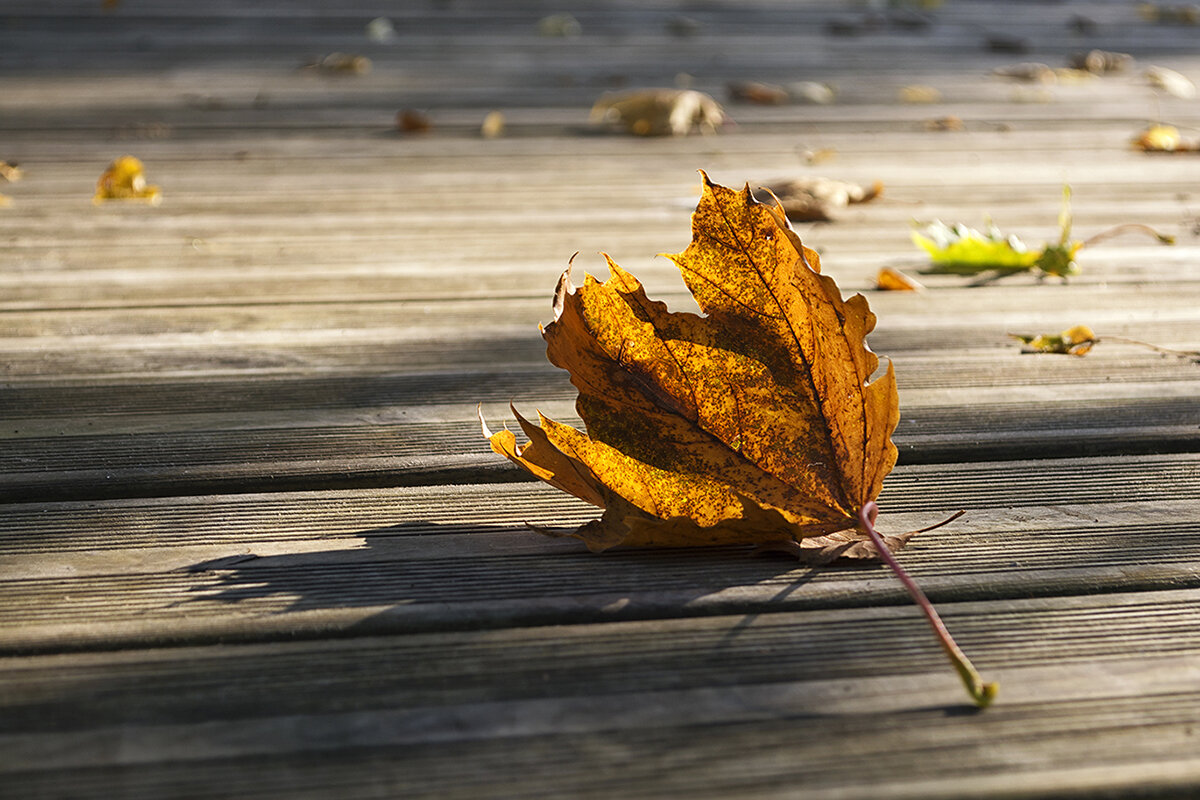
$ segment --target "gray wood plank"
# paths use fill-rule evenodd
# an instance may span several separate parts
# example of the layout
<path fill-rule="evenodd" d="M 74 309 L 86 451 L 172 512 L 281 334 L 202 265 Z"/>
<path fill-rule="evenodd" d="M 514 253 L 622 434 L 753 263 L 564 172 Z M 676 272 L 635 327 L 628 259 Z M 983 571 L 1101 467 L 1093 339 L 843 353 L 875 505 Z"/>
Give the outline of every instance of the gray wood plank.
<path fill-rule="evenodd" d="M 378 486 L 505 481 L 530 479 L 490 451 L 475 420 L 362 424 L 355 412 L 342 424 L 326 424 L 269 409 L 254 416 L 272 427 L 256 427 L 235 411 L 207 421 L 208 427 L 79 435 L 26 436 L 8 438 L 0 455 L 0 501 L 12 502 Z M 1200 407 L 1191 388 L 1174 397 L 1097 399 L 1091 395 L 1032 403 L 974 403 L 967 405 L 905 407 L 895 437 L 902 465 L 1037 458 L 1050 449 L 1058 457 L 1190 452 L 1200 449 Z M 538 397 L 513 397 L 521 407 L 537 405 Z M 493 429 L 506 424 L 506 416 L 488 420 Z M 179 420 L 167 414 L 162 424 L 179 426 Z M 573 414 L 559 420 L 583 427 Z M 406 410 L 398 409 L 392 414 L 403 419 Z"/>
<path fill-rule="evenodd" d="M 541 794 L 595 797 L 723 797 L 748 793 L 770 797 L 924 797 L 1114 791 L 1185 797 L 1200 779 L 1200 765 L 1189 743 L 1196 710 L 1197 591 L 949 605 L 945 617 L 991 678 L 1000 679 L 1007 701 L 982 714 L 966 712 L 956 700 L 957 686 L 915 610 L 899 608 L 814 611 L 474 633 L 365 638 L 330 644 L 300 643 L 9 659 L 1 663 L 6 711 L 0 772 L 27 796 L 163 796 L 186 790 L 190 796 L 314 796 L 527 797 Z"/>
<path fill-rule="evenodd" d="M 540 484 L 517 484 L 130 501 L 7 506 L 2 539 L 7 563 L 0 586 L 0 647 L 11 652 L 307 637 L 521 624 L 905 603 L 903 591 L 879 565 L 802 569 L 786 559 L 753 558 L 742 548 L 588 554 L 572 540 L 549 541 L 522 528 L 524 523 L 571 527 L 596 516 L 596 510 Z M 921 536 L 902 557 L 935 601 L 1197 586 L 1197 459 L 1196 455 L 898 468 L 880 498 L 889 531 L 927 525 L 959 507 L 970 511 L 968 520 Z"/>

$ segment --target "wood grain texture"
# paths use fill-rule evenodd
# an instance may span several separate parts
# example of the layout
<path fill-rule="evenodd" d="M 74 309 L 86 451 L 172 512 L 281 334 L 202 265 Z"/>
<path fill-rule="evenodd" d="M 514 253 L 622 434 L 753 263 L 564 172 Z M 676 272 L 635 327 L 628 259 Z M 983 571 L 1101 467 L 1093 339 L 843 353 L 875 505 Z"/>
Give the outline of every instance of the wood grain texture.
<path fill-rule="evenodd" d="M 192 785 L 200 774 L 219 777 L 220 792 L 289 792 L 314 797 L 334 789 L 349 796 L 384 796 L 398 785 L 421 797 L 525 797 L 533 795 L 719 797 L 750 792 L 772 796 L 857 797 L 954 797 L 969 793 L 1051 793 L 1066 779 L 1083 791 L 1139 774 L 1138 787 L 1158 794 L 1186 792 L 1196 770 L 1187 753 L 1196 706 L 1196 593 L 1191 591 L 946 606 L 947 619 L 984 665 L 1013 689 L 1003 705 L 984 715 L 927 702 L 931 692 L 950 683 L 935 645 L 920 636 L 922 622 L 912 608 L 819 611 L 503 631 L 499 634 L 443 633 L 352 640 L 336 650 L 303 642 L 280 646 L 229 646 L 19 659 L 4 665 L 6 716 L 23 735 L 1 734 L 5 780 L 38 796 L 90 795 L 95 786 L 118 786 L 130 798 L 187 791 L 198 796 L 222 796 Z M 998 627 L 1057 645 L 1055 652 L 994 636 Z M 152 687 L 151 702 L 124 703 Z M 335 711 L 325 700 L 331 692 L 342 698 Z"/>
<path fill-rule="evenodd" d="M 799 608 L 904 603 L 904 593 L 882 567 L 800 568 L 786 560 L 750 556 L 743 547 L 693 551 L 628 551 L 597 558 L 572 541 L 551 541 L 523 529 L 526 523 L 566 529 L 598 516 L 597 509 L 559 495 L 541 483 L 239 497 L 126 501 L 95 510 L 82 503 L 10 506 L 3 533 L 8 567 L 3 572 L 0 647 L 9 652 L 338 635 L 718 613 L 734 609 L 757 613 Z M 1186 456 L 967 464 L 899 469 L 879 497 L 887 527 L 909 531 L 964 508 L 969 519 L 919 538 L 903 557 L 934 600 L 997 598 L 1195 586 L 1200 576 L 1197 458 Z"/>
<path fill-rule="evenodd" d="M 1136 153 L 1128 142 L 1153 118 L 1195 136 L 1200 104 L 1149 88 L 1144 69 L 1163 65 L 1200 81 L 1194 26 L 1146 22 L 1131 2 L 948 2 L 924 12 L 830 2 L 652 3 L 572 2 L 579 37 L 539 36 L 539 19 L 563 10 L 540 2 L 292 3 L 10 0 L 0 15 L 0 156 L 25 170 L 0 218 L 0 795 L 27 798 L 662 798 L 981 798 L 1194 797 L 1200 790 L 1196 737 L 1200 569 L 1200 364 L 1118 339 L 1200 351 L 1199 157 Z M 678 310 L 693 307 L 665 253 L 685 248 L 700 169 L 727 186 L 817 175 L 886 186 L 881 199 L 797 230 L 845 292 L 865 292 L 880 322 L 869 344 L 894 361 L 901 391 L 900 463 L 880 498 L 887 530 L 911 530 L 965 508 L 955 525 L 920 535 L 900 555 L 1002 696 L 985 715 L 966 711 L 936 643 L 894 579 L 880 566 L 807 568 L 737 548 L 593 555 L 524 527 L 580 525 L 598 511 L 524 478 L 486 450 L 474 415 L 502 425 L 510 402 L 574 421 L 572 386 L 546 362 L 537 324 L 549 320 L 551 287 L 574 252 L 578 271 L 602 271 L 603 250 Z M 1073 187 L 1074 234 L 1084 239 L 1119 223 L 1145 223 L 1177 238 L 1173 248 L 1128 234 L 1083 250 L 1071 281 L 929 275 L 908 236 L 914 222 L 995 223 L 1034 246 L 1055 240 L 1062 185 Z M 714 136 L 638 140 L 591 127 L 587 110 L 605 90 L 679 84 L 714 94 L 736 122 Z M 1000 80 L 991 70 L 1023 60 L 1061 67 L 1073 53 L 1098 48 L 1134 56 L 1124 73 L 1035 85 Z M 103 166 L 124 152 L 138 156 L 165 194 L 161 207 L 90 203 Z M 738 104 L 726 89 L 730 80 L 831 83 L 834 104 Z M 1085 359 L 1027 355 L 1006 334 L 1052 332 L 1083 322 L 1103 340 Z M 368 75 L 328 75 L 302 66 L 333 51 L 369 56 Z M 919 295 L 874 290 L 882 266 L 901 268 L 927 285 Z M 423 136 L 397 132 L 395 114 L 420 109 L 433 125 Z M 934 104 L 902 104 L 900 88 L 919 83 L 941 92 Z M 505 135 L 484 140 L 479 125 L 490 110 L 504 111 Z M 364 26 L 386 12 L 395 38 L 369 42 Z M 989 50 L 988 37 L 1006 37 L 1021 53 Z M 930 129 L 953 115 L 964 131 Z"/>

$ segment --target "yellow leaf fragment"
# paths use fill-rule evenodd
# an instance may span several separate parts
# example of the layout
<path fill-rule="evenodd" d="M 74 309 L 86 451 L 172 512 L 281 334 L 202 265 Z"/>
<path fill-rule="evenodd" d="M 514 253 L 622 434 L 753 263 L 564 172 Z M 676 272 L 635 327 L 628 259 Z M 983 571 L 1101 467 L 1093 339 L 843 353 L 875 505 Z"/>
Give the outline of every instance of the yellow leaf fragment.
<path fill-rule="evenodd" d="M 161 189 L 156 185 L 148 185 L 145 179 L 143 165 L 140 159 L 127 155 L 114 160 L 99 178 L 93 198 L 93 203 L 99 204 L 108 200 L 134 200 L 156 205 L 161 202 Z"/>
<path fill-rule="evenodd" d="M 877 278 L 877 288 L 886 291 L 921 291 L 925 288 L 921 283 L 899 270 L 889 267 L 880 268 Z"/>
<path fill-rule="evenodd" d="M 1032 335 L 1014 334 L 1008 334 L 1013 338 L 1017 339 L 1027 345 L 1027 352 L 1081 356 L 1089 352 L 1099 340 L 1090 327 L 1083 325 L 1076 325 L 1057 334 L 1036 334 Z"/>
<path fill-rule="evenodd" d="M 6 161 L 0 161 L 0 179 L 9 182 L 19 182 L 23 177 L 23 170 L 17 164 Z"/>
<path fill-rule="evenodd" d="M 704 315 L 669 311 L 663 303 L 649 299 L 638 280 L 609 259 L 610 278 L 602 283 L 589 275 L 578 288 L 565 272 L 555 296 L 555 319 L 543 328 L 549 360 L 570 373 L 587 433 L 542 417 L 538 426 L 517 417 L 530 442 L 518 448 L 511 432 L 488 433 L 493 449 L 543 480 L 605 509 L 604 516 L 573 534 L 598 551 L 617 544 L 675 546 L 815 540 L 807 549 L 827 554 L 828 546 L 860 558 L 877 554 L 859 525 L 861 509 L 877 495 L 898 454 L 890 438 L 900 416 L 892 365 L 871 382 L 879 363 L 864 341 L 876 322 L 861 294 L 844 301 L 833 279 L 821 274 L 818 255 L 802 244 L 779 209 L 758 203 L 747 188 L 737 192 L 712 183 L 705 177 L 704 192 L 693 218 L 693 242 L 674 259 Z"/>
<path fill-rule="evenodd" d="M 1182 141 L 1178 129 L 1171 125 L 1154 124 L 1142 131 L 1133 141 L 1134 146 L 1145 151 L 1152 151 L 1173 152 L 1180 148 Z"/>
<path fill-rule="evenodd" d="M 694 129 L 712 134 L 726 119 L 723 109 L 711 96 L 694 90 L 684 89 L 647 89 L 624 93 L 606 94 L 597 100 L 589 114 L 592 124 L 605 124 L 638 136 L 685 136 Z"/>
<path fill-rule="evenodd" d="M 989 226 L 988 232 L 981 232 L 960 223 L 950 227 L 938 220 L 921 230 L 914 230 L 911 234 L 913 242 L 928 254 L 933 265 L 951 271 L 972 271 L 986 269 L 1030 270 L 1038 259 L 1038 252 L 1029 250 L 1018 237 L 1002 234 L 995 226 Z"/>
<path fill-rule="evenodd" d="M 481 125 L 480 134 L 483 138 L 488 139 L 498 138 L 504 134 L 506 124 L 506 120 L 504 115 L 501 111 L 493 110 L 486 115 Z"/>
<path fill-rule="evenodd" d="M 913 242 L 928 253 L 932 264 L 931 271 L 973 274 L 988 271 L 1011 272 L 1029 270 L 1064 278 L 1080 273 L 1074 258 L 1085 243 L 1070 238 L 1072 219 L 1070 208 L 1070 187 L 1063 186 L 1063 203 L 1059 215 L 1060 241 L 1045 244 L 1039 252 L 1031 250 L 1017 237 L 1003 234 L 993 225 L 989 224 L 988 232 L 982 233 L 960 223 L 951 227 L 937 221 L 912 234 Z"/>

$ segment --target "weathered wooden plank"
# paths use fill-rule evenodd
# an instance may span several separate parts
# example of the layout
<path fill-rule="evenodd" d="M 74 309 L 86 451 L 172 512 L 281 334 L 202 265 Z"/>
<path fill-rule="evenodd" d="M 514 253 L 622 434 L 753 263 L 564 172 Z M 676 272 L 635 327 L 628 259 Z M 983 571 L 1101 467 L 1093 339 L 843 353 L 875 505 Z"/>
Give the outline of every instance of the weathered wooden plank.
<path fill-rule="evenodd" d="M 316 375 L 353 380 L 357 374 L 365 381 L 406 372 L 414 384 L 429 379 L 431 390 L 450 375 L 422 378 L 452 362 L 469 373 L 552 373 L 538 363 L 544 346 L 534 323 L 489 329 L 481 325 L 459 329 L 407 330 L 306 332 L 293 330 L 235 333 L 80 338 L 72 347 L 72 337 L 32 338 L 0 349 L 7 363 L 0 371 L 15 391 L 35 394 L 52 383 L 63 389 L 63 403 L 80 383 L 119 385 L 138 375 L 157 383 L 184 380 L 248 380 L 258 376 L 301 381 Z M 1127 382 L 1189 381 L 1200 376 L 1193 353 L 1200 353 L 1200 325 L 1176 322 L 1128 321 L 1105 323 L 1103 311 L 1084 316 L 1067 312 L 1058 317 L 1012 314 L 1009 324 L 958 328 L 931 326 L 892 337 L 880 333 L 870 345 L 894 361 L 903 389 L 927 388 L 931 383 L 944 386 L 997 386 L 1022 381 L 1077 383 L 1108 379 Z M 1022 353 L 1020 345 L 1006 333 L 1056 333 L 1086 319 L 1098 333 L 1102 348 L 1082 360 Z M 14 417 L 37 416 L 37 405 L 21 405 Z M 885 345 L 907 339 L 921 347 L 902 351 Z M 1133 345 L 1116 338 L 1132 334 L 1152 347 Z M 1156 352 L 1151 347 L 1176 348 L 1179 355 Z M 481 399 L 496 399 L 485 385 Z M 531 391 L 547 380 L 532 378 Z M 114 408 L 124 401 L 113 396 Z"/>
<path fill-rule="evenodd" d="M 571 527 L 598 512 L 541 484 L 517 484 L 88 503 L 8 505 L 1 539 L 7 555 L 0 590 L 0 647 L 9 652 L 321 636 L 574 621 L 903 603 L 904 593 L 882 567 L 832 567 L 811 571 L 784 560 L 748 557 L 741 548 L 588 554 L 575 541 L 548 541 L 522 529 L 523 523 Z M 889 528 L 912 530 L 957 507 L 970 510 L 969 519 L 922 536 L 903 557 L 935 601 L 1195 586 L 1200 578 L 1197 455 L 899 468 L 880 497 Z"/>
<path fill-rule="evenodd" d="M 271 410 L 209 417 L 205 429 L 166 414 L 159 425 L 186 428 L 143 431 L 141 419 L 127 432 L 65 435 L 61 428 L 52 436 L 9 437 L 0 456 L 0 502 L 14 502 L 236 492 L 403 485 L 520 479 L 526 477 L 489 451 L 475 419 L 435 422 L 361 424 L 362 412 L 351 412 L 343 424 L 314 421 L 302 415 Z M 1059 457 L 1200 451 L 1200 405 L 1191 386 L 1175 397 L 1098 399 L 1089 394 L 1063 400 L 947 406 L 906 406 L 894 439 L 900 451 L 900 464 L 1037 458 L 1049 450 Z M 514 396 L 520 405 L 537 405 L 537 397 Z M 560 421 L 582 425 L 572 413 Z M 404 409 L 392 409 L 393 417 L 404 418 Z M 104 421 L 106 431 L 122 422 Z"/>
<path fill-rule="evenodd" d="M 317 644 L 301 643 L 10 659 L 0 662 L 6 711 L 0 771 L 27 796 L 157 796 L 219 784 L 220 795 L 313 796 L 337 786 L 339 796 L 390 796 L 526 797 L 538 794 L 608 797 L 685 796 L 926 797 L 1125 789 L 1184 797 L 1200 780 L 1189 732 L 1200 700 L 1195 691 L 1197 639 L 1196 590 L 1088 598 L 1056 598 L 944 606 L 945 617 L 991 678 L 1001 680 L 1006 701 L 983 714 L 960 713 L 953 679 L 915 610 L 899 608 L 818 611 L 470 633 L 368 638 Z"/>
<path fill-rule="evenodd" d="M 308 301 L 293 296 L 290 302 L 210 303 L 191 307 L 129 306 L 120 310 L 87 308 L 0 311 L 0 350 L 9 376 L 33 372 L 18 362 L 36 352 L 62 361 L 67 351 L 83 351 L 79 361 L 106 353 L 125 353 L 137 349 L 168 352 L 173 348 L 226 350 L 239 347 L 381 346 L 388 343 L 408 349 L 453 348 L 459 339 L 478 346 L 478 339 L 523 335 L 530 343 L 538 343 L 537 324 L 551 319 L 548 289 L 558 276 L 548 271 L 536 276 L 531 271 L 526 284 L 517 286 L 510 274 L 507 289 L 496 296 L 377 298 L 372 302 Z M 1106 270 L 1095 270 L 1084 279 L 1064 286 L 1023 281 L 1019 276 L 984 287 L 968 287 L 969 277 L 920 275 L 935 286 L 927 293 L 885 293 L 861 284 L 862 260 L 834 260 L 827 270 L 844 280 L 843 292 L 865 291 L 880 321 L 869 341 L 877 351 L 970 349 L 1013 346 L 1005 334 L 1012 326 L 1035 325 L 1051 326 L 1084 316 L 1102 333 L 1174 343 L 1200 336 L 1200 326 L 1188 306 L 1192 293 L 1200 294 L 1200 266 L 1157 263 L 1158 275 L 1148 275 L 1149 265 L 1142 263 L 1140 274 L 1110 287 Z M 696 311 L 693 299 L 674 287 L 659 296 L 675 311 Z M 241 289 L 253 292 L 258 279 L 240 282 Z M 69 374 L 82 371 L 73 365 L 58 371 Z M 88 283 L 89 276 L 79 275 L 79 283 Z M 656 267 L 654 277 L 667 273 Z M 383 288 L 372 280 L 369 288 Z"/>
<path fill-rule="evenodd" d="M 486 64 L 492 73 L 476 73 L 478 80 L 538 76 L 537 67 L 561 69 L 571 63 L 568 56 L 582 48 L 598 52 L 600 65 L 622 64 L 621 75 L 639 71 L 620 59 L 634 52 L 647 62 L 657 52 L 664 69 L 756 66 L 848 67 L 857 54 L 859 70 L 883 71 L 899 55 L 916 64 L 916 53 L 936 47 L 940 63 L 983 61 L 984 39 L 989 31 L 1024 37 L 1033 52 L 1061 54 L 1083 46 L 1136 46 L 1138 52 L 1189 52 L 1186 26 L 1154 26 L 1139 19 L 1130 6 L 1099 8 L 1089 3 L 1055 3 L 1047 13 L 1036 13 L 1034 4 L 1023 4 L 1029 14 L 1003 14 L 992 4 L 972 4 L 965 9 L 944 8 L 929 16 L 937 22 L 921 30 L 862 37 L 832 37 L 823 34 L 823 25 L 847 10 L 830 4 L 766 5 L 721 9 L 711 6 L 685 9 L 703 26 L 696 37 L 669 37 L 663 27 L 680 8 L 666 3 L 649 9 L 615 6 L 573 8 L 582 24 L 582 36 L 568 40 L 538 37 L 536 25 L 545 8 L 446 7 L 441 9 L 397 10 L 398 40 L 388 45 L 370 45 L 363 36 L 363 26 L 379 9 L 363 8 L 313 16 L 266 11 L 241 12 L 201 19 L 184 10 L 104 15 L 89 7 L 77 16 L 26 9 L 14 13 L 9 36 L 26 70 L 64 62 L 49 62 L 46 43 L 52 34 L 66 35 L 72 44 L 66 64 L 76 70 L 101 62 L 111 69 L 190 64 L 220 61 L 250 62 L 248 48 L 262 60 L 284 61 L 306 47 L 359 48 L 382 62 L 393 61 L 414 66 L 460 64 L 460 73 Z M 1098 15 L 1104 24 L 1099 34 L 1067 38 L 1072 11 Z M 731 48 L 715 65 L 709 51 L 714 33 Z M 810 47 L 790 51 L 790 61 L 783 57 L 799 41 Z M 539 58 L 515 59 L 513 50 Z M 109 38 L 118 46 L 103 49 Z M 464 15 L 474 24 L 465 28 Z"/>
<path fill-rule="evenodd" d="M 103 382 L 91 382 L 80 376 L 63 386 L 54 380 L 13 385 L 0 396 L 0 414 L 8 421 L 74 417 L 82 408 L 99 417 L 133 414 L 207 413 L 236 410 L 394 408 L 424 404 L 505 404 L 516 398 L 544 404 L 573 400 L 576 394 L 563 373 L 548 365 L 519 365 L 506 369 L 396 372 L 394 364 L 380 364 L 368 372 L 361 364 L 349 369 L 310 369 L 298 376 L 295 361 L 273 370 L 269 359 L 256 361 L 253 381 L 238 375 L 245 362 L 236 363 L 233 369 L 212 370 L 211 353 L 202 353 L 202 369 L 147 376 L 144 369 L 132 375 L 116 375 Z M 894 360 L 902 393 L 951 389 L 977 395 L 981 402 L 989 399 L 986 391 L 1012 388 L 1015 397 L 1028 385 L 1066 387 L 1113 383 L 1162 385 L 1171 395 L 1170 384 L 1191 385 L 1197 379 L 1196 366 L 1185 359 L 1130 352 L 1075 358 L 1021 355 L 1015 348 L 1005 357 L 985 358 L 981 354 L 958 350 L 942 354 L 897 354 Z M 484 343 L 485 351 L 494 347 L 494 343 Z"/>
<path fill-rule="evenodd" d="M 342 694 L 343 710 L 468 706 L 485 702 L 619 693 L 631 689 L 646 692 L 827 680 L 833 676 L 849 680 L 939 672 L 943 657 L 914 609 L 893 607 L 628 622 L 482 632 L 444 632 L 338 640 L 337 647 L 319 641 L 14 657 L 1 660 L 3 733 L 85 729 L 121 724 L 158 724 L 180 719 L 203 721 L 326 711 L 335 686 Z M 1090 597 L 1022 599 L 945 606 L 946 620 L 991 671 L 1144 656 L 1150 658 L 1188 657 L 1200 650 L 1196 589 Z M 129 694 L 142 692 L 142 703 L 129 703 Z M 104 681 L 107 691 L 96 691 L 96 681 Z M 831 705 L 851 699 L 833 695 Z M 41 760 L 62 757 L 43 752 Z M 497 684 L 497 674 L 512 678 Z"/>

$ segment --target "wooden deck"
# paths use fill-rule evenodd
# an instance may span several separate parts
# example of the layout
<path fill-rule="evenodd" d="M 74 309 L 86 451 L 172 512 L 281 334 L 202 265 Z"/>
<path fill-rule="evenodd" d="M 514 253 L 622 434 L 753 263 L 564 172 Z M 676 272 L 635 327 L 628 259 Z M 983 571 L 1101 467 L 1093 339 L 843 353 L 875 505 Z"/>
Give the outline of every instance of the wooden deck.
<path fill-rule="evenodd" d="M 862 25 L 864 8 L 846 3 L 575 2 L 217 3 L 8 0 L 0 12 L 0 157 L 24 168 L 0 216 L 0 790 L 4 798 L 1035 798 L 1200 796 L 1200 364 L 1110 338 L 1085 357 L 1024 355 L 1006 332 L 1054 332 L 1076 323 L 1172 349 L 1200 349 L 1200 156 L 1135 153 L 1128 141 L 1154 118 L 1200 138 L 1200 102 L 1151 91 L 1141 73 L 1156 64 L 1200 80 L 1200 27 L 1143 20 L 1132 2 L 1018 3 L 948 0 L 917 29 L 910 14 Z M 894 360 L 901 391 L 900 462 L 879 498 L 888 530 L 912 530 L 965 508 L 965 518 L 915 539 L 901 557 L 1000 696 L 989 711 L 973 712 L 917 610 L 882 565 L 808 567 L 735 549 L 588 554 L 579 543 L 537 537 L 524 524 L 578 525 L 596 511 L 527 478 L 489 451 L 474 419 L 478 402 L 494 428 L 517 406 L 573 420 L 573 387 L 545 358 L 537 329 L 566 260 L 595 273 L 604 250 L 677 308 L 691 303 L 666 253 L 686 247 L 701 167 L 726 186 L 813 174 L 886 186 L 883 198 L 797 230 L 846 292 L 864 291 L 880 320 L 871 347 Z M 879 267 L 921 268 L 909 235 L 911 219 L 995 223 L 1034 244 L 1053 239 L 1063 183 L 1071 184 L 1077 235 L 1136 221 L 1178 237 L 1172 249 L 1130 235 L 1084 250 L 1071 281 L 924 275 L 925 293 L 875 292 Z M 587 111 L 602 91 L 679 83 L 714 94 L 737 123 L 712 136 L 642 139 L 592 130 Z M 1125 73 L 1040 86 L 998 80 L 989 71 L 1022 60 L 1064 66 L 1069 54 L 1097 48 L 1134 55 Z M 141 158 L 163 204 L 91 204 L 96 177 L 123 153 Z M 728 101 L 728 80 L 834 83 L 835 104 L 742 105 Z M 369 74 L 327 74 L 300 66 L 334 51 L 370 57 Z M 539 36 L 541 17 L 570 11 L 580 36 Z M 406 136 L 393 127 L 399 109 L 423 111 L 433 128 Z M 934 86 L 940 103 L 902 104 L 900 88 Z M 392 39 L 369 42 L 364 26 L 381 14 L 395 23 Z M 478 129 L 489 110 L 505 114 L 505 135 L 485 140 Z M 1027 53 L 995 52 L 987 37 L 1017 39 Z M 929 129 L 954 114 L 965 131 Z"/>

